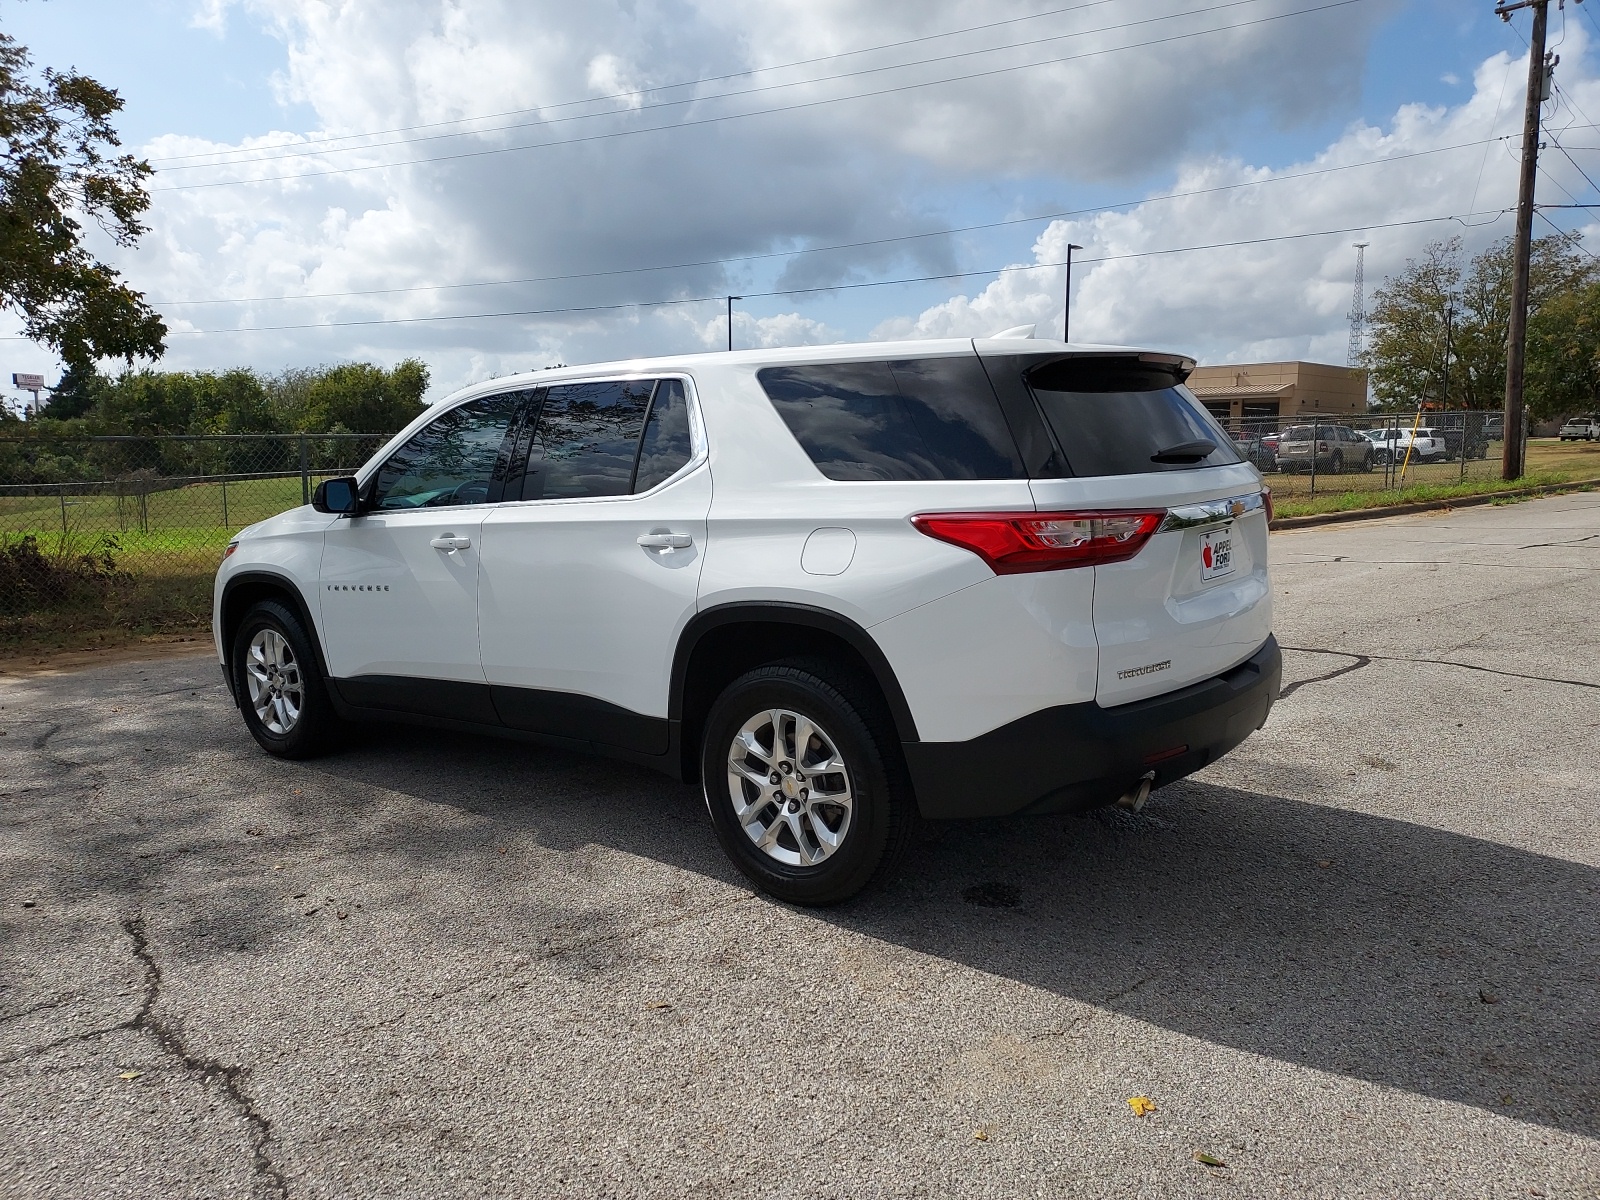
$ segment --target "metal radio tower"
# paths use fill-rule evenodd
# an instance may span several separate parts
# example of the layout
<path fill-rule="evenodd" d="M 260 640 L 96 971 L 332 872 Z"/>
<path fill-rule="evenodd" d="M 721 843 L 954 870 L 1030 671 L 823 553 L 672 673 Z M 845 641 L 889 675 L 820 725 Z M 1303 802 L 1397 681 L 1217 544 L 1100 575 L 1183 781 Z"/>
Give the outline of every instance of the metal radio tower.
<path fill-rule="evenodd" d="M 1347 354 L 1347 367 L 1356 367 L 1360 365 L 1364 346 L 1367 316 L 1365 307 L 1364 284 L 1364 251 L 1371 243 L 1359 242 L 1352 245 L 1357 251 L 1352 304 L 1349 314 L 1349 340 Z"/>

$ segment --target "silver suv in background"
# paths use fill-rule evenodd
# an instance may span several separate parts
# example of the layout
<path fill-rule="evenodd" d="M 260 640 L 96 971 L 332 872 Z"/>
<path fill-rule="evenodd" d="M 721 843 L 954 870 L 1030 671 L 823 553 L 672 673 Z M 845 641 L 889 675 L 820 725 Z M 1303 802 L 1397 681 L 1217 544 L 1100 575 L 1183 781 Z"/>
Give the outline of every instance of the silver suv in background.
<path fill-rule="evenodd" d="M 1337 474 L 1347 471 L 1370 471 L 1374 460 L 1373 444 L 1349 426 L 1330 424 L 1301 424 L 1288 427 L 1281 436 L 1276 453 L 1276 464 L 1281 471 L 1293 473 L 1311 470 L 1314 462 L 1316 471 Z"/>

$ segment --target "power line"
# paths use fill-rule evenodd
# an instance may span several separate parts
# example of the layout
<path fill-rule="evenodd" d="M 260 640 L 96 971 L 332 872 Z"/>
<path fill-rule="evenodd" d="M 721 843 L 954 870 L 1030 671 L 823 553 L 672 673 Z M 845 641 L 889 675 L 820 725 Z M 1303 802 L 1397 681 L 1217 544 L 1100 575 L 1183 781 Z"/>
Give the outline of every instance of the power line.
<path fill-rule="evenodd" d="M 1228 25 L 1108 48 L 937 79 L 920 81 L 837 97 L 831 97 L 768 108 L 684 120 L 670 124 L 609 131 L 536 143 L 479 149 L 413 159 L 246 179 L 221 180 L 150 188 L 150 193 L 251 185 L 392 169 L 405 166 L 454 161 L 663 132 L 808 109 L 955 83 L 1096 57 L 1133 49 L 1147 48 L 1351 6 L 1369 0 L 1328 0 L 1320 5 Z"/>
<path fill-rule="evenodd" d="M 1088 2 L 953 30 L 786 63 L 752 68 L 726 74 L 679 81 L 650 87 L 449 120 L 354 133 L 313 140 L 310 144 L 314 149 L 334 142 L 412 132 L 551 111 L 610 100 L 622 100 L 689 87 L 721 82 L 868 54 L 990 29 L 1103 6 L 1117 0 L 1090 0 Z M 224 154 L 243 154 L 253 152 L 248 149 L 202 152 L 149 159 L 154 164 L 180 162 Z M 490 130 L 460 130 L 455 136 L 498 131 Z M 231 161 L 245 162 L 262 160 L 239 159 L 200 165 L 230 165 Z M 592 115 L 607 115 L 636 110 L 617 109 Z M 273 147 L 253 148 L 267 150 Z"/>
<path fill-rule="evenodd" d="M 168 336 L 216 335 L 332 328 L 427 324 L 518 317 L 568 315 L 715 302 L 724 303 L 725 294 L 666 300 L 402 318 L 375 318 L 202 330 L 174 330 Z M 1082 265 L 1133 260 L 1210 250 L 1226 249 L 1370 231 L 1465 220 L 1463 216 L 1449 215 L 1384 223 L 1131 252 L 1075 260 Z M 745 293 L 743 299 L 777 298 L 927 282 L 947 281 L 1063 267 L 1063 262 L 1016 264 L 978 270 Z M 1502 217 L 1512 210 L 1501 210 L 1495 216 Z"/>
<path fill-rule="evenodd" d="M 346 298 L 568 281 L 727 265 L 882 245 L 1068 218 L 1156 202 L 1186 199 L 1336 173 L 1347 170 L 1402 161 L 1473 147 L 1485 143 L 1476 141 L 1346 164 L 1180 192 L 1160 194 L 1129 201 L 971 225 L 836 244 L 671 264 L 535 277 L 450 284 L 287 295 L 181 300 L 153 300 L 152 305 L 168 307 Z M 1489 143 L 1506 140 L 1502 137 L 1483 140 Z"/>
<path fill-rule="evenodd" d="M 1211 7 L 1162 15 L 982 49 L 955 52 L 897 64 L 868 67 L 827 76 L 764 85 L 702 97 L 694 96 L 598 112 L 548 118 L 477 130 L 466 130 L 346 147 L 299 146 L 292 148 L 263 147 L 259 149 L 282 151 L 209 163 L 194 163 L 166 168 L 168 172 L 267 162 L 457 138 L 664 109 L 843 80 L 1030 47 L 1212 13 L 1264 1 L 1260 0 L 1226 0 Z M 584 102 L 576 101 L 562 104 L 561 108 Z M 251 154 L 255 151 L 247 150 L 230 153 Z"/>

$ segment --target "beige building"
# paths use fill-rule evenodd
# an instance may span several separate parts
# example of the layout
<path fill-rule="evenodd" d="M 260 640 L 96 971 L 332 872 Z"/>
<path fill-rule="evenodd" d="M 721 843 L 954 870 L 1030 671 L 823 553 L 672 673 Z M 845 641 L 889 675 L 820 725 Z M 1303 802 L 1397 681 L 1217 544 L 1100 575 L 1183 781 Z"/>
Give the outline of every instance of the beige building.
<path fill-rule="evenodd" d="M 1361 369 L 1297 361 L 1287 362 L 1198 366 L 1187 380 L 1188 386 L 1215 416 L 1222 420 L 1267 424 L 1303 415 L 1344 416 L 1367 414 L 1367 372 Z"/>

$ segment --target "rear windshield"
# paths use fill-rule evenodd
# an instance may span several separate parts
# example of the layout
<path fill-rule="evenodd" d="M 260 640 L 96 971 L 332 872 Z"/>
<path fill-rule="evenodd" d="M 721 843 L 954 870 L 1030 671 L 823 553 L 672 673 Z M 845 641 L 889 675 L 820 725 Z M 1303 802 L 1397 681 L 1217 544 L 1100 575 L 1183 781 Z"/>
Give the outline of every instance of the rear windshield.
<path fill-rule="evenodd" d="M 1046 363 L 1028 372 L 1026 379 L 1075 476 L 1125 475 L 1226 465 L 1242 461 L 1231 438 L 1170 371 L 1126 358 L 1075 358 Z"/>
<path fill-rule="evenodd" d="M 839 481 L 888 480 L 1022 479 L 1026 473 L 996 396 L 976 355 L 959 357 L 802 365 L 761 369 L 756 378 L 783 420 L 824 476 Z"/>

